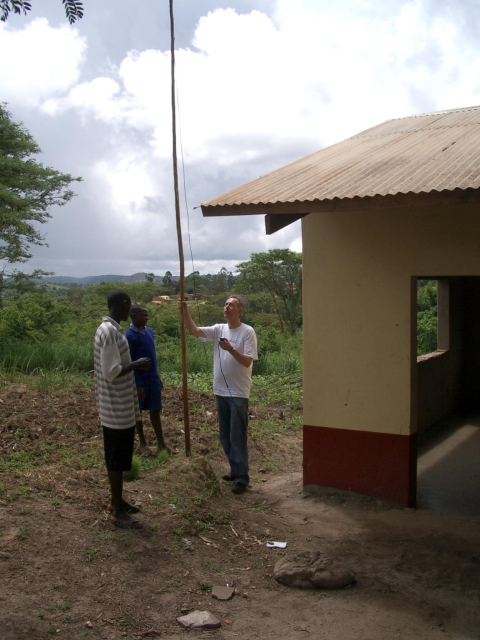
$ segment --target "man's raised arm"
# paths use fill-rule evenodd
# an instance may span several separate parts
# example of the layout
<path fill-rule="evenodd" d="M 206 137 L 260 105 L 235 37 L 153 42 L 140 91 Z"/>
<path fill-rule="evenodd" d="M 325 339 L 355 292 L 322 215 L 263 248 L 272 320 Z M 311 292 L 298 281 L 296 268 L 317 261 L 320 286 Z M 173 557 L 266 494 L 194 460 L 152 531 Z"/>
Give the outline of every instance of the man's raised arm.
<path fill-rule="evenodd" d="M 206 337 L 202 330 L 196 325 L 191 316 L 187 303 L 184 301 L 179 301 L 178 306 L 180 310 L 183 314 L 185 325 L 187 330 L 190 334 L 200 338 Z"/>

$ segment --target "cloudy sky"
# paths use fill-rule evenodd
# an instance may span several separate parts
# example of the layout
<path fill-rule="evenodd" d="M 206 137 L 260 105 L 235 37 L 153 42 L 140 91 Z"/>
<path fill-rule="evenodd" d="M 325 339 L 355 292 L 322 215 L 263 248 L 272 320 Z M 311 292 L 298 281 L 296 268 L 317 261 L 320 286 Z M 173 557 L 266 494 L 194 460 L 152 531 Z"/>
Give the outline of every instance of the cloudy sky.
<path fill-rule="evenodd" d="M 192 271 L 188 227 L 196 271 L 216 274 L 222 266 L 230 269 L 253 253 L 281 246 L 301 251 L 300 221 L 267 238 L 262 217 L 203 218 L 196 204 L 383 121 L 412 114 L 480 104 L 480 2 L 470 0 L 175 0 L 177 82 L 187 207 L 185 201 L 180 153 L 181 200 L 187 275 Z M 66 21 L 60 0 L 33 0 L 29 17 L 11 15 L 6 25 L 0 22 L 0 96 L 16 121 L 22 121 L 43 150 L 42 163 L 84 178 L 75 188 L 77 197 L 65 207 L 52 209 L 53 218 L 41 228 L 50 247 L 34 247 L 34 256 L 27 266 L 66 275 L 132 274 L 139 271 L 179 274 L 173 193 L 170 94 L 170 41 L 168 0 L 84 0 L 84 18 L 71 28 Z"/>

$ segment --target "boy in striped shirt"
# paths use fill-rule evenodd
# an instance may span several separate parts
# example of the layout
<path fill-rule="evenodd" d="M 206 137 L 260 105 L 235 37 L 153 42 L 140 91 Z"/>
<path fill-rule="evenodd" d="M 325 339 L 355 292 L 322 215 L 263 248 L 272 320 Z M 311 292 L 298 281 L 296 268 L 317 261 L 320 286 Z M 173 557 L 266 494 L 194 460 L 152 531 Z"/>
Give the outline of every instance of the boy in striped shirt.
<path fill-rule="evenodd" d="M 111 502 L 109 506 L 110 518 L 114 525 L 121 528 L 141 528 L 141 523 L 132 514 L 139 512 L 139 507 L 128 503 L 123 498 L 123 471 L 130 471 L 133 454 L 135 423 L 140 418 L 136 388 L 133 371 L 137 369 L 148 369 L 151 364 L 150 359 L 145 357 L 132 362 L 124 328 L 120 327 L 120 322 L 128 320 L 131 307 L 131 299 L 124 290 L 115 290 L 108 295 L 107 302 L 109 311 L 96 331 L 94 343 L 94 365 L 95 391 L 99 415 L 103 431 L 105 459 L 111 492 Z"/>

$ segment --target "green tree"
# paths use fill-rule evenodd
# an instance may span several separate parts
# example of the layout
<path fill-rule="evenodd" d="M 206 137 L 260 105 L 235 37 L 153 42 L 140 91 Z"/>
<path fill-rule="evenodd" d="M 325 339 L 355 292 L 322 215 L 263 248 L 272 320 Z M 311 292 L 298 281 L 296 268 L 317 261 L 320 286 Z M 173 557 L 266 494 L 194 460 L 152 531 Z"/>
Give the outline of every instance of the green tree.
<path fill-rule="evenodd" d="M 44 166 L 33 157 L 42 151 L 22 123 L 14 123 L 4 104 L 0 104 L 0 306 L 4 285 L 4 277 L 13 275 L 6 271 L 9 264 L 26 262 L 31 258 L 30 244 L 45 245 L 44 238 L 34 224 L 45 223 L 51 216 L 49 209 L 54 205 L 62 206 L 71 200 L 74 194 L 68 187 L 73 182 L 81 179 Z M 30 277 L 38 277 L 43 272 L 38 271 Z M 17 270 L 14 275 L 19 279 Z"/>
<path fill-rule="evenodd" d="M 435 281 L 429 280 L 421 280 L 418 282 L 417 295 L 417 355 L 423 355 L 437 350 L 437 335 L 438 331 L 437 322 L 437 285 Z"/>
<path fill-rule="evenodd" d="M 22 10 L 25 16 L 31 9 L 31 3 L 26 0 L 0 0 L 0 21 L 5 22 L 11 12 L 21 15 Z M 83 3 L 76 0 L 62 0 L 67 18 L 70 24 L 74 24 L 79 19 L 83 18 Z"/>
<path fill-rule="evenodd" d="M 149 282 L 142 283 L 136 283 L 125 285 L 122 288 L 126 290 L 131 297 L 133 302 L 144 305 L 152 300 L 156 296 L 165 294 L 165 287 L 159 283 Z"/>
<path fill-rule="evenodd" d="M 45 291 L 46 284 L 39 284 L 37 280 L 43 276 L 51 274 L 39 269 L 34 270 L 31 274 L 26 274 L 16 269 L 10 272 L 6 272 L 6 264 L 0 273 L 0 309 L 5 301 L 15 299 L 26 293 L 37 291 Z"/>
<path fill-rule="evenodd" d="M 16 340 L 39 341 L 44 340 L 46 336 L 52 336 L 56 329 L 66 321 L 66 313 L 64 308 L 56 302 L 50 294 L 43 292 L 35 292 L 25 294 L 4 308 L 0 313 L 0 339 L 11 341 Z"/>
<path fill-rule="evenodd" d="M 212 279 L 212 275 L 200 275 L 199 271 L 194 271 L 185 278 L 185 288 L 187 293 L 194 294 L 198 296 L 203 295 L 208 292 Z"/>
<path fill-rule="evenodd" d="M 222 267 L 217 275 L 214 275 L 211 279 L 208 293 L 212 295 L 217 295 L 228 291 L 228 272 L 226 268 Z"/>
<path fill-rule="evenodd" d="M 239 292 L 254 293 L 266 291 L 270 294 L 279 322 L 281 332 L 285 332 L 285 325 L 291 334 L 295 334 L 296 329 L 301 317 L 302 289 L 302 255 L 287 249 L 273 249 L 263 253 L 252 254 L 249 261 L 241 263 L 236 267 L 240 275 L 236 287 Z"/>
<path fill-rule="evenodd" d="M 163 284 L 167 287 L 170 287 L 172 284 L 173 283 L 172 274 L 170 271 L 167 271 L 162 279 Z"/>

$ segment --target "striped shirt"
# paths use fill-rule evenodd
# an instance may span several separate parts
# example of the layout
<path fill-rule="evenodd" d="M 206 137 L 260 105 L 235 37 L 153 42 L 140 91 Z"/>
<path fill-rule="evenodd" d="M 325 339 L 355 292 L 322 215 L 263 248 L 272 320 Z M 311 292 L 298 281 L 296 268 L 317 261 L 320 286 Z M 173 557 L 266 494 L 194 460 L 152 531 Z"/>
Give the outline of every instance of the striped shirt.
<path fill-rule="evenodd" d="M 137 393 L 133 371 L 118 377 L 124 365 L 128 365 L 131 361 L 128 342 L 125 336 L 125 330 L 112 318 L 105 316 L 96 332 L 94 342 L 94 367 L 95 391 L 99 416 L 102 425 L 109 428 L 122 429 L 133 427 L 140 416 Z"/>

